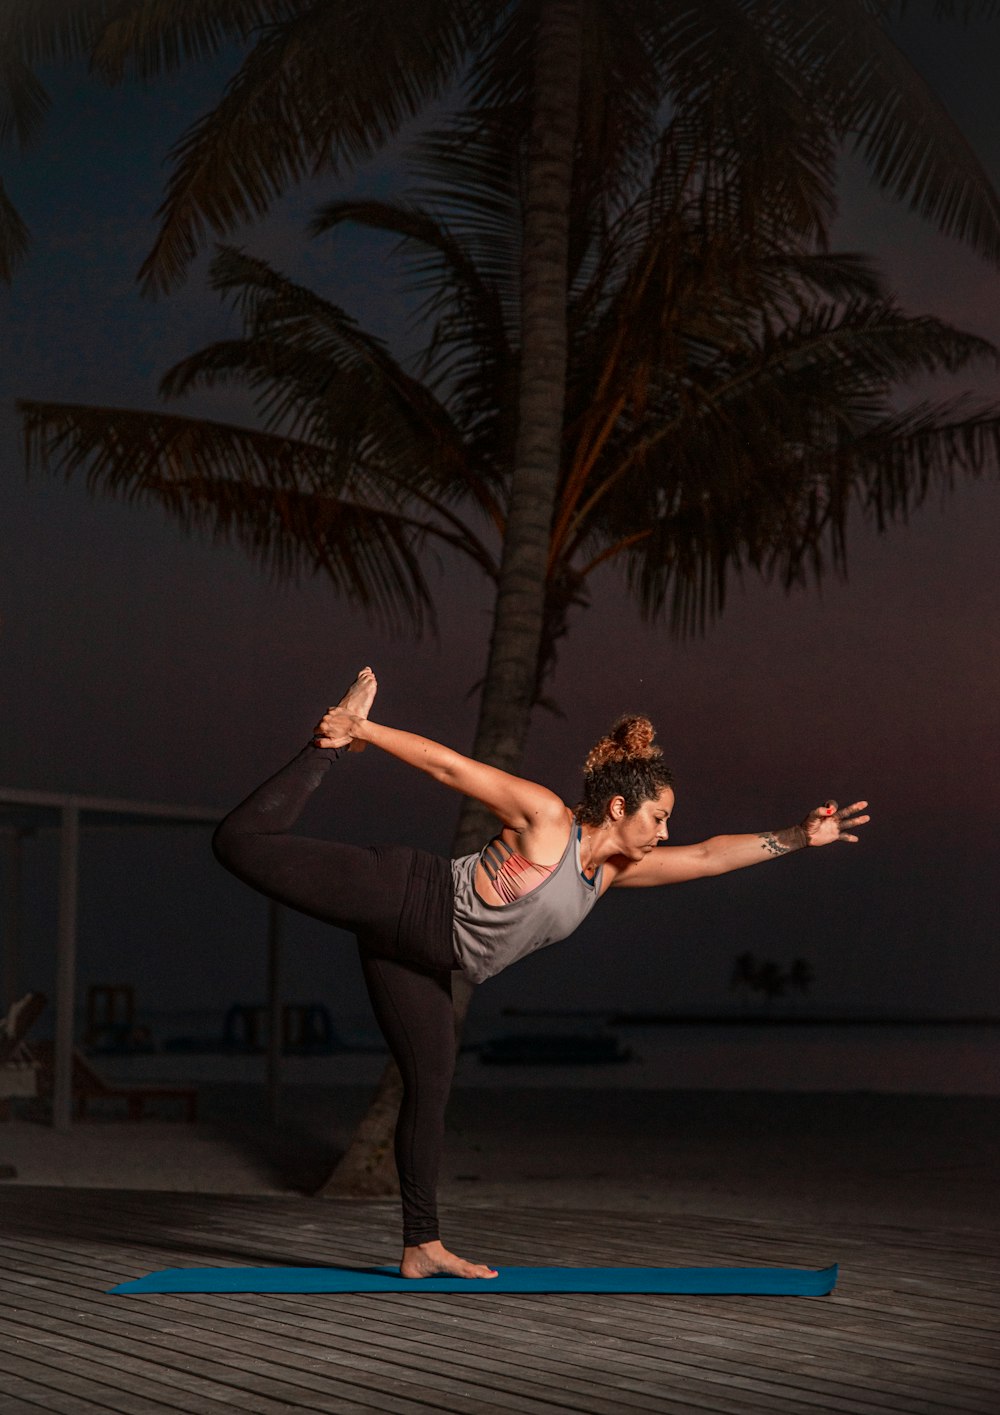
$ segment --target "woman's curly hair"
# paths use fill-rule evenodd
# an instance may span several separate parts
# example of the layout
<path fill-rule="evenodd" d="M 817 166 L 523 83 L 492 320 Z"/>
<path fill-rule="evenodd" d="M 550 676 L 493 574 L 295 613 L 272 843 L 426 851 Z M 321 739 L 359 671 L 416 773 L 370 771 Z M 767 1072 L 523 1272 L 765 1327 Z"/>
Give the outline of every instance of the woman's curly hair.
<path fill-rule="evenodd" d="M 662 759 L 661 749 L 653 744 L 655 732 L 649 719 L 638 714 L 620 717 L 607 735 L 601 738 L 589 752 L 584 767 L 584 795 L 574 812 L 580 824 L 599 825 L 605 820 L 610 800 L 618 794 L 624 798 L 626 814 L 631 816 L 645 800 L 655 800 L 662 790 L 674 784 L 673 773 Z"/>

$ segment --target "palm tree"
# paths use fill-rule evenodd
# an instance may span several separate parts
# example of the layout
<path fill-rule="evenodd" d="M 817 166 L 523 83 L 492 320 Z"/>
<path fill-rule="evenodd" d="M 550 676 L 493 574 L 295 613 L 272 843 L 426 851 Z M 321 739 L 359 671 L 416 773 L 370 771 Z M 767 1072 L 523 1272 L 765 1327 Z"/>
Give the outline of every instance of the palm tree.
<path fill-rule="evenodd" d="M 691 629 L 722 609 L 728 572 L 745 566 L 792 582 L 843 558 L 847 508 L 857 498 L 885 526 L 958 470 L 979 471 L 996 451 L 1000 409 L 898 407 L 893 383 L 917 371 L 954 370 L 993 352 L 987 344 L 937 322 L 902 315 L 860 260 L 763 244 L 752 254 L 744 241 L 730 257 L 689 187 L 674 185 L 671 218 L 652 188 L 640 194 L 571 301 L 572 346 L 557 514 L 550 538 L 544 652 L 534 680 L 540 697 L 572 604 L 585 603 L 587 578 L 601 565 L 621 563 L 645 614 L 671 613 L 675 629 Z M 223 250 L 213 264 L 213 283 L 243 310 L 244 336 L 208 347 L 171 369 L 162 382 L 168 397 L 233 379 L 253 391 L 264 427 L 234 427 L 169 414 L 23 404 L 33 458 L 69 472 L 86 469 L 93 490 L 159 503 L 187 526 L 199 524 L 234 538 L 280 574 L 304 567 L 326 573 L 335 589 L 382 616 L 407 613 L 415 624 L 432 609 L 419 555 L 429 540 L 454 548 L 495 580 L 509 494 L 509 399 L 518 364 L 514 331 L 504 323 L 503 254 L 512 233 L 480 225 L 479 239 L 499 262 L 498 273 L 479 269 L 474 243 L 417 208 L 341 203 L 320 213 L 319 229 L 359 219 L 404 235 L 414 280 L 434 288 L 423 382 L 411 376 L 344 312 L 237 250 Z M 392 1127 L 396 1080 L 390 1072 L 335 1190 L 389 1182 L 387 1144 L 374 1145 L 386 1163 L 372 1171 L 372 1136 Z M 662 188 L 674 164 L 662 161 L 654 181 Z"/>
<path fill-rule="evenodd" d="M 963 136 L 892 40 L 891 23 L 905 5 L 852 0 L 547 0 L 444 0 L 313 3 L 309 0 L 72 0 L 41 8 L 35 0 L 6 0 L 0 42 L 23 72 L 53 54 L 89 53 L 93 65 L 112 81 L 133 74 L 145 80 L 190 61 L 240 47 L 244 58 L 220 102 L 178 142 L 158 238 L 141 272 L 148 289 L 174 286 L 210 231 L 223 234 L 265 212 L 282 192 L 311 173 L 343 170 L 373 154 L 430 101 L 460 86 L 476 124 L 521 158 L 521 359 L 512 493 L 475 754 L 508 767 L 516 765 L 525 740 L 544 616 L 545 552 L 558 483 L 565 365 L 566 290 L 573 257 L 567 216 L 572 193 L 611 207 L 632 176 L 634 160 L 654 136 L 664 104 L 673 105 L 727 161 L 748 229 L 765 206 L 779 213 L 786 228 L 822 243 L 833 208 L 833 175 L 839 148 L 848 143 L 862 154 L 880 186 L 995 261 L 1000 257 L 1000 200 Z M 26 113 L 32 105 L 23 85 L 13 111 Z M 8 251 L 24 237 L 8 220 Z M 964 13 L 993 13 L 986 1 Z"/>
<path fill-rule="evenodd" d="M 729 171 L 737 221 L 751 235 L 762 211 L 773 211 L 787 229 L 822 244 L 833 207 L 833 169 L 839 145 L 850 139 L 862 152 L 881 186 L 995 260 L 1000 250 L 1000 205 L 987 177 L 950 119 L 891 43 L 886 27 L 894 6 L 875 12 L 861 0 L 778 0 L 760 7 L 733 0 L 524 0 L 501 7 L 437 0 L 418 9 L 387 0 L 376 7 L 334 2 L 320 8 L 298 0 L 189 0 L 185 5 L 118 4 L 108 20 L 95 0 L 92 52 L 98 65 L 119 78 L 130 65 L 145 77 L 238 39 L 251 47 L 222 101 L 179 143 L 159 238 L 142 271 L 148 286 L 164 288 L 179 279 L 210 228 L 221 234 L 264 211 L 292 181 L 366 157 L 458 75 L 475 47 L 466 85 L 472 118 L 499 154 L 522 157 L 519 413 L 508 523 L 476 755 L 511 767 L 520 755 L 535 687 L 547 587 L 557 581 L 547 553 L 562 464 L 567 298 L 574 253 L 567 216 L 571 200 L 583 196 L 608 215 L 633 177 L 633 157 L 650 141 L 665 102 L 683 112 Z M 582 423 L 596 460 L 576 470 L 577 491 L 620 429 L 608 404 L 597 424 L 589 414 Z M 617 480 L 619 493 L 664 450 L 665 435 L 633 450 Z M 939 448 L 949 431 L 932 410 L 909 429 L 913 449 Z M 816 527 L 836 526 L 835 506 L 818 507 L 812 498 L 800 529 L 816 546 Z M 15 39 L 34 32 L 32 0 L 11 0 Z M 688 509 L 692 542 L 709 518 L 705 496 L 696 493 Z M 972 463 L 986 455 L 987 418 L 965 445 Z M 656 539 L 645 526 L 621 537 L 614 555 Z M 561 529 L 586 543 L 585 519 L 576 508 Z M 646 392 L 637 382 L 618 412 L 641 405 Z M 716 554 L 716 592 L 721 593 L 726 556 Z M 655 605 L 658 580 L 640 577 Z M 565 604 L 574 600 L 572 579 L 560 591 Z M 656 510 L 670 509 L 669 493 L 660 492 Z M 601 492 L 605 512 L 621 501 Z M 795 524 L 785 496 L 785 527 Z M 767 537 L 752 552 L 760 560 Z"/>
<path fill-rule="evenodd" d="M 816 250 L 762 214 L 749 236 L 726 177 L 680 117 L 669 124 L 645 174 L 608 227 L 595 204 L 573 211 L 576 242 L 568 299 L 570 341 L 555 515 L 547 541 L 543 647 L 533 666 L 532 702 L 542 701 L 572 607 L 585 604 L 589 577 L 616 563 L 646 617 L 668 614 L 674 632 L 696 632 L 723 609 L 729 576 L 747 570 L 794 585 L 845 563 L 847 512 L 857 503 L 883 529 L 961 471 L 976 474 L 996 459 L 1000 407 L 968 407 L 963 398 L 906 406 L 901 391 L 907 380 L 997 358 L 992 345 L 937 320 L 904 314 L 862 257 Z M 280 574 L 309 570 L 327 575 L 336 591 L 383 619 L 420 624 L 434 611 L 420 556 L 430 542 L 458 551 L 496 583 L 512 499 L 512 406 L 522 363 L 518 340 L 518 207 L 494 153 L 444 132 L 421 146 L 424 202 L 337 201 L 320 208 L 312 227 L 319 238 L 351 222 L 395 235 L 411 293 L 421 299 L 425 343 L 413 373 L 339 307 L 236 248 L 222 247 L 211 265 L 211 283 L 243 316 L 242 336 L 210 345 L 169 369 L 160 386 L 166 399 L 233 382 L 252 393 L 260 425 L 241 427 L 167 413 L 22 402 L 31 462 L 71 474 L 85 470 L 92 491 L 160 504 L 182 523 L 238 540 L 256 560 Z"/>
<path fill-rule="evenodd" d="M 824 544 L 835 562 L 843 558 L 847 507 L 857 498 L 885 525 L 958 470 L 979 471 L 997 444 L 1000 411 L 893 406 L 893 382 L 917 370 L 959 369 L 991 347 L 937 322 L 902 315 L 858 258 L 812 253 L 775 241 L 724 253 L 725 203 L 710 226 L 697 184 L 669 182 L 675 163 L 661 159 L 651 187 L 638 195 L 571 299 L 572 344 L 557 513 L 550 538 L 543 653 L 535 673 L 535 696 L 541 697 L 572 605 L 585 603 L 587 579 L 599 566 L 620 563 L 645 614 L 670 612 L 676 630 L 695 628 L 723 608 L 727 573 L 746 566 L 793 581 L 822 573 Z M 70 473 L 85 469 L 92 491 L 160 504 L 182 523 L 234 538 L 277 574 L 316 570 L 356 604 L 384 617 L 406 614 L 417 627 L 432 607 L 420 556 L 429 541 L 458 550 L 495 581 L 510 490 L 510 399 L 517 372 L 516 330 L 505 316 L 504 253 L 515 239 L 489 199 L 460 234 L 418 207 L 338 203 L 322 210 L 318 231 L 352 220 L 398 232 L 416 285 L 432 289 L 422 381 L 413 376 L 343 311 L 238 250 L 222 250 L 212 265 L 213 284 L 243 311 L 243 337 L 208 346 L 168 371 L 161 388 L 168 398 L 233 380 L 252 391 L 263 427 L 240 427 L 158 412 L 22 403 L 32 461 Z M 399 1098 L 393 1067 L 330 1193 L 391 1184 L 389 1133 Z M 497 268 L 480 268 L 485 251 Z"/>
<path fill-rule="evenodd" d="M 12 1 L 0 8 L 0 149 L 10 143 L 25 152 L 37 138 L 50 104 L 49 96 L 37 73 L 38 67 L 51 59 L 76 60 L 89 55 L 95 39 L 115 8 L 115 0 L 53 0 L 49 4 Z M 27 226 L 0 181 L 0 283 L 10 284 L 17 265 L 25 258 L 31 242 Z"/>

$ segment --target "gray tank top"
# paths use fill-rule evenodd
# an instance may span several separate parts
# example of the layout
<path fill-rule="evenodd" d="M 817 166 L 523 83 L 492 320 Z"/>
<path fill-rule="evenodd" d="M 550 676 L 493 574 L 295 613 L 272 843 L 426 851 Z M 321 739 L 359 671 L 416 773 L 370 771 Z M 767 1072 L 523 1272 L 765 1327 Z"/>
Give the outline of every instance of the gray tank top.
<path fill-rule="evenodd" d="M 475 872 L 481 856 L 477 853 L 453 860 L 454 906 L 453 932 L 456 966 L 476 985 L 528 954 L 563 939 L 575 930 L 592 909 L 600 894 L 604 866 L 600 866 L 592 884 L 583 877 L 580 856 L 580 829 L 574 822 L 563 856 L 546 880 L 511 903 L 499 905 L 485 903 L 475 889 Z"/>

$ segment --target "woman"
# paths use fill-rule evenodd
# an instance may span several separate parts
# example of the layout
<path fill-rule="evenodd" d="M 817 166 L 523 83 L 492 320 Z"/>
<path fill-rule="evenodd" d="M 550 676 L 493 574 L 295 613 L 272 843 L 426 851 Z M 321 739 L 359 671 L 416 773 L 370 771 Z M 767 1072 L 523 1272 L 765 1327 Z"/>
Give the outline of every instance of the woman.
<path fill-rule="evenodd" d="M 403 1207 L 403 1277 L 418 1278 L 439 1274 L 490 1279 L 495 1270 L 454 1256 L 439 1241 L 436 1188 L 455 1053 L 451 988 L 453 968 L 477 984 L 524 955 L 572 933 L 607 888 L 653 886 L 719 874 L 835 840 L 857 841 L 852 829 L 867 822 L 866 801 L 838 810 L 834 801 L 812 812 L 801 825 L 771 832 L 715 837 L 699 844 L 662 849 L 674 803 L 672 780 L 646 718 L 626 717 L 587 756 L 583 801 L 573 812 L 547 788 L 475 761 L 429 739 L 369 721 L 378 683 L 370 668 L 363 669 L 342 700 L 323 716 L 310 745 L 231 813 L 218 828 L 213 842 L 216 856 L 237 876 L 269 897 L 356 934 L 367 988 L 381 1029 L 403 1076 L 404 1092 L 394 1143 Z M 342 749 L 363 750 L 369 743 L 488 806 L 504 826 L 480 854 L 453 861 L 411 847 L 359 847 L 287 834 Z"/>

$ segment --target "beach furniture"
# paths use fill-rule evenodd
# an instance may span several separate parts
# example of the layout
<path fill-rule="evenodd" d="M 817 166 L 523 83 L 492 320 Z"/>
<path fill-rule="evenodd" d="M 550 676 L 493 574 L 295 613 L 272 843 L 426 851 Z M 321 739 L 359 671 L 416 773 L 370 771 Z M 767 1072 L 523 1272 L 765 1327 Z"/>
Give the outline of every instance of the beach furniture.
<path fill-rule="evenodd" d="M 135 991 L 131 984 L 92 984 L 87 988 L 86 1003 L 86 1018 L 82 1041 L 88 1054 L 98 1053 L 104 1055 L 153 1053 L 156 1049 L 149 1027 L 136 1021 Z"/>
<path fill-rule="evenodd" d="M 225 1013 L 222 1036 L 208 1037 L 182 1036 L 163 1039 L 163 1052 L 259 1055 L 267 1051 L 270 1014 L 267 1005 L 235 1003 Z M 281 1010 L 280 1038 L 282 1054 L 303 1056 L 330 1055 L 346 1050 L 371 1050 L 369 1046 L 349 1047 L 341 1040 L 328 1009 L 321 1003 L 285 1003 Z M 380 1042 L 374 1049 L 384 1050 Z"/>
<path fill-rule="evenodd" d="M 9 1100 L 14 1097 L 31 1097 L 36 1095 L 38 1087 L 38 1069 L 25 1044 L 25 1039 L 48 1001 L 41 992 L 31 992 L 14 1001 L 0 1022 L 0 1120 L 9 1119 Z"/>
<path fill-rule="evenodd" d="M 77 1118 L 84 1118 L 91 1100 L 124 1100 L 130 1120 L 141 1120 L 147 1112 L 147 1105 L 165 1101 L 179 1101 L 183 1104 L 186 1120 L 194 1122 L 197 1110 L 197 1091 L 195 1087 L 137 1083 L 120 1083 L 108 1081 L 78 1049 L 74 1048 L 72 1060 L 72 1097 Z M 51 1096 L 53 1085 L 53 1047 L 51 1042 L 38 1042 L 31 1045 L 30 1052 L 38 1064 L 38 1094 L 44 1096 Z"/>
<path fill-rule="evenodd" d="M 336 1053 L 344 1049 L 328 1009 L 321 1003 L 285 1004 L 282 1014 L 282 1050 L 285 1055 L 327 1055 Z"/>

